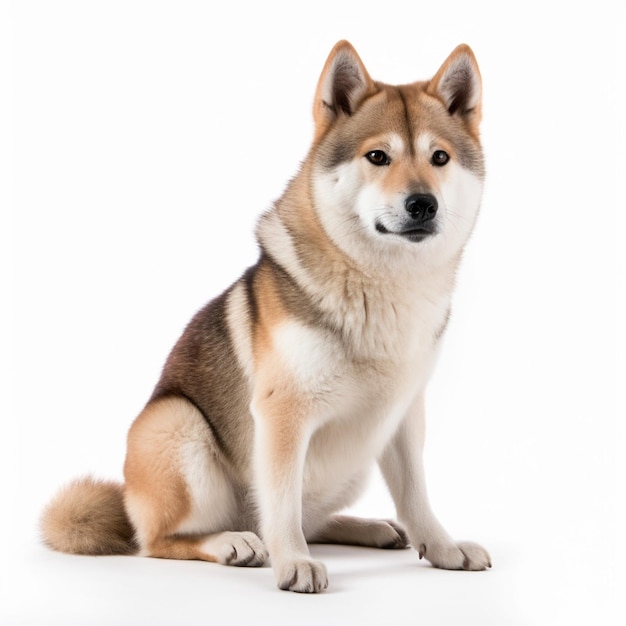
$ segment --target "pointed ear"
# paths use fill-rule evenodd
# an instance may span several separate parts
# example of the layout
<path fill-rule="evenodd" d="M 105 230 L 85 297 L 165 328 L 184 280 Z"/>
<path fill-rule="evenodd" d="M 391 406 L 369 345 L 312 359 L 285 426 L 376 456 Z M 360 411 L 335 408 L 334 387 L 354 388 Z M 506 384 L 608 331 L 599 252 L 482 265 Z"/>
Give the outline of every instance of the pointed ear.
<path fill-rule="evenodd" d="M 482 83 L 479 68 L 471 48 L 465 44 L 460 44 L 448 57 L 432 80 L 428 84 L 427 93 L 441 100 L 451 115 L 458 115 L 474 125 L 478 125 L 481 117 Z"/>
<path fill-rule="evenodd" d="M 316 135 L 320 136 L 340 115 L 352 115 L 366 96 L 375 90 L 374 84 L 356 51 L 349 42 L 344 40 L 337 43 L 332 50 L 326 62 L 319 80 L 314 101 L 314 119 L 316 127 Z"/>

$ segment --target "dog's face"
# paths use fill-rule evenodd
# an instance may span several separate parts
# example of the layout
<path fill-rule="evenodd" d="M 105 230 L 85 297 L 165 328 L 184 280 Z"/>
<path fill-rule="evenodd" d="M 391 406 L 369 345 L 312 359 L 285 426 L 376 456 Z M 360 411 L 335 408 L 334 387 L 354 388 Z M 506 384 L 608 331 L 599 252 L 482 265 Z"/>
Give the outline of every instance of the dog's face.
<path fill-rule="evenodd" d="M 371 81 L 354 50 L 346 44 L 339 44 L 331 55 L 320 80 L 316 102 L 316 130 L 314 193 L 319 216 L 328 234 L 345 252 L 360 259 L 367 254 L 377 264 L 380 260 L 371 256 L 373 251 L 427 254 L 444 258 L 458 255 L 472 230 L 480 203 L 484 173 L 482 152 L 478 138 L 480 115 L 480 76 L 472 52 L 464 45 L 456 49 L 431 81 L 400 86 L 390 86 Z"/>

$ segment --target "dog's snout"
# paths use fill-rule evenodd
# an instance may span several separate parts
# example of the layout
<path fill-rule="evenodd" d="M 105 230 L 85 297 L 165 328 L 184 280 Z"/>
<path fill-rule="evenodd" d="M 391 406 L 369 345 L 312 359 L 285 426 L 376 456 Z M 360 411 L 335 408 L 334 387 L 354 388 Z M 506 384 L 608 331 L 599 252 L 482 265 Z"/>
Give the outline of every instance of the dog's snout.
<path fill-rule="evenodd" d="M 422 223 L 432 220 L 436 214 L 438 206 L 437 199 L 431 194 L 412 194 L 405 199 L 405 209 L 413 219 Z"/>

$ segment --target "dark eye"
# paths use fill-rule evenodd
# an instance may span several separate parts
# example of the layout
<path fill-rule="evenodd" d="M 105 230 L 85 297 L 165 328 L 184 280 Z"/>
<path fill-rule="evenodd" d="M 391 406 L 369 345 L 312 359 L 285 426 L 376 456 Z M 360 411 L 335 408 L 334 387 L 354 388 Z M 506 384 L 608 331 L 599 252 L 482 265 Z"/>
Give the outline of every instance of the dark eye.
<path fill-rule="evenodd" d="M 432 158 L 432 164 L 436 166 L 442 166 L 446 165 L 449 161 L 450 157 L 447 152 L 442 150 L 438 150 L 433 153 Z"/>
<path fill-rule="evenodd" d="M 369 162 L 376 166 L 380 166 L 389 165 L 390 161 L 389 157 L 384 151 L 378 150 L 374 150 L 369 152 L 365 155 Z"/>

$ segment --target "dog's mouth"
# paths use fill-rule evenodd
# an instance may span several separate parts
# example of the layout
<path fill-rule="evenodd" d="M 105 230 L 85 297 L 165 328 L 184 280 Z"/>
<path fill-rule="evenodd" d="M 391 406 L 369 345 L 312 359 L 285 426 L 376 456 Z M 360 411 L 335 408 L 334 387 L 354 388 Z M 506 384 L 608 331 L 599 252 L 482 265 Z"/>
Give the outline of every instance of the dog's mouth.
<path fill-rule="evenodd" d="M 420 242 L 432 235 L 436 234 L 436 227 L 432 224 L 424 224 L 420 226 L 411 228 L 409 223 L 400 230 L 396 231 L 389 230 L 381 222 L 376 222 L 375 227 L 377 232 L 386 235 L 396 235 L 413 242 Z"/>

